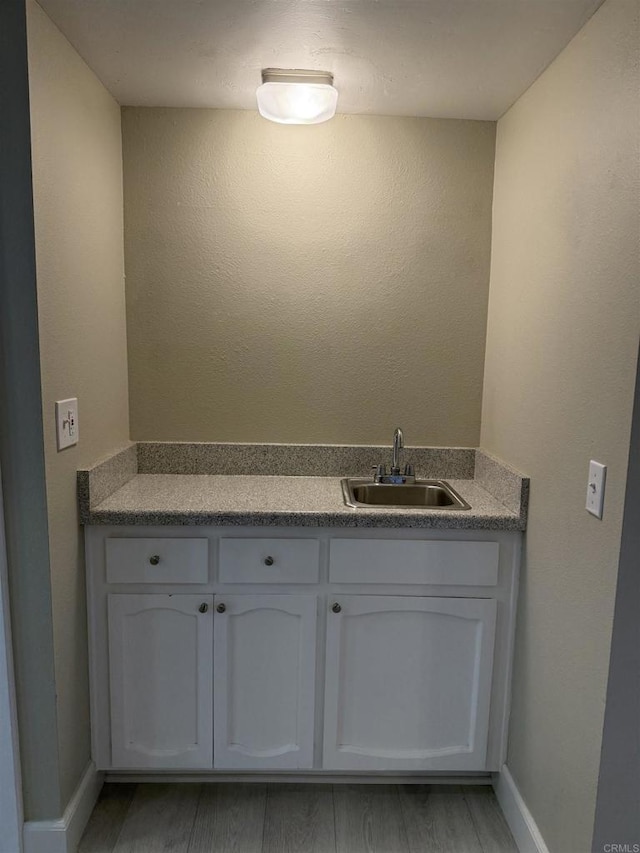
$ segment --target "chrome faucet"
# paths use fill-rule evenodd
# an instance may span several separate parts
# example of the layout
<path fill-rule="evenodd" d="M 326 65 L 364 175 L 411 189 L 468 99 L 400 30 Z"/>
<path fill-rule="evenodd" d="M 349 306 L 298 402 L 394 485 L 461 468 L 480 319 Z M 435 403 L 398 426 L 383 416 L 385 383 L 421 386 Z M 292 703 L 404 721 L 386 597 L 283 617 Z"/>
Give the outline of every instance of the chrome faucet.
<path fill-rule="evenodd" d="M 393 437 L 391 475 L 400 475 L 400 452 L 404 447 L 404 437 L 402 429 L 396 428 Z"/>
<path fill-rule="evenodd" d="M 374 483 L 401 484 L 415 482 L 415 475 L 414 466 L 410 464 L 405 465 L 404 473 L 401 473 L 400 460 L 400 453 L 404 446 L 404 437 L 402 429 L 396 428 L 393 438 L 392 449 L 392 461 L 390 473 L 388 475 L 384 464 L 380 464 L 373 466 L 375 472 L 374 477 Z"/>

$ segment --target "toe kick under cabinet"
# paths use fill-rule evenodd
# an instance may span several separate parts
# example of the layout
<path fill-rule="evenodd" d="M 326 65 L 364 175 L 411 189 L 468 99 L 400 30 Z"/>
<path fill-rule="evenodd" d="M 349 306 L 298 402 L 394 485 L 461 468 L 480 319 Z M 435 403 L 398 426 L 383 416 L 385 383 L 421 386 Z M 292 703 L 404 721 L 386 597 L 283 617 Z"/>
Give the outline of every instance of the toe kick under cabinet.
<path fill-rule="evenodd" d="M 491 531 L 357 530 L 298 528 L 120 527 L 91 526 L 86 529 L 93 757 L 98 769 L 116 771 L 335 772 L 408 773 L 496 771 L 505 757 L 520 542 L 520 533 Z"/>

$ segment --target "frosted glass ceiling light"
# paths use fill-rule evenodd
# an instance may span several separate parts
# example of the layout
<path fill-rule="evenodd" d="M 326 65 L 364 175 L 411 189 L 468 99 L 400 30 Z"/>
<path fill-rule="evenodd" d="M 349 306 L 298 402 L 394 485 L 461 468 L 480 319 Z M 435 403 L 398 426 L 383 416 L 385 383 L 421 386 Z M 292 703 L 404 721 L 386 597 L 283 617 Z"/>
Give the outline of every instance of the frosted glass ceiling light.
<path fill-rule="evenodd" d="M 338 93 L 333 85 L 333 75 L 327 72 L 296 70 L 264 69 L 262 73 L 263 84 L 257 89 L 258 110 L 263 117 L 275 122 L 285 124 L 315 124 L 329 120 L 335 115 Z"/>

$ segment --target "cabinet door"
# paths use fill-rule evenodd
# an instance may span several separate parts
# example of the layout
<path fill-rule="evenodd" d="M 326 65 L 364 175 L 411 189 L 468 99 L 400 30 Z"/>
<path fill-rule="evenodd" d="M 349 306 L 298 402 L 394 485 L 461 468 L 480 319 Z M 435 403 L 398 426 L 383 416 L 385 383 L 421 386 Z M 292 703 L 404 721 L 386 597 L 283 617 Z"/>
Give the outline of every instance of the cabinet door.
<path fill-rule="evenodd" d="M 496 600 L 381 596 L 338 596 L 330 602 L 328 617 L 323 768 L 345 770 L 481 770 L 485 768 L 496 610 Z"/>
<path fill-rule="evenodd" d="M 214 630 L 215 768 L 273 769 L 278 768 L 310 768 L 313 764 L 313 743 L 317 605 L 315 595 L 218 595 L 216 599 L 216 610 Z"/>
<path fill-rule="evenodd" d="M 212 741 L 213 595 L 110 594 L 108 598 L 108 616 L 110 673 L 112 765 L 119 768 L 212 768 Z"/>

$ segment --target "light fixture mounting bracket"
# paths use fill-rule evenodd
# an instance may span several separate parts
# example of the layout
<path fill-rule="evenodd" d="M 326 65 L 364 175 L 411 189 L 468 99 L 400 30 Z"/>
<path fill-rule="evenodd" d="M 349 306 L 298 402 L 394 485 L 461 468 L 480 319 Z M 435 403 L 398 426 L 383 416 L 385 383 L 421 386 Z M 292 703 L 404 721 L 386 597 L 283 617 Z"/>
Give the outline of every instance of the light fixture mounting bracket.
<path fill-rule="evenodd" d="M 297 69 L 285 69 L 267 68 L 262 70 L 262 83 L 289 83 L 318 84 L 333 85 L 333 74 L 326 71 L 321 71 Z"/>

